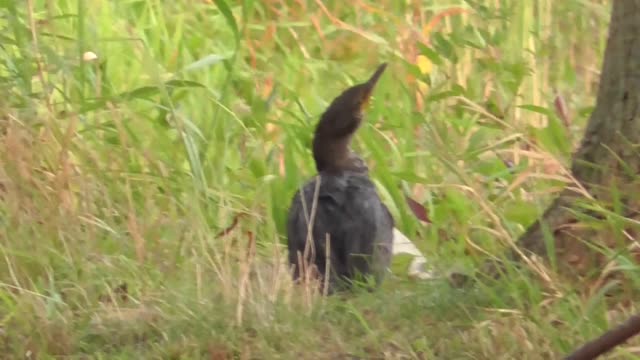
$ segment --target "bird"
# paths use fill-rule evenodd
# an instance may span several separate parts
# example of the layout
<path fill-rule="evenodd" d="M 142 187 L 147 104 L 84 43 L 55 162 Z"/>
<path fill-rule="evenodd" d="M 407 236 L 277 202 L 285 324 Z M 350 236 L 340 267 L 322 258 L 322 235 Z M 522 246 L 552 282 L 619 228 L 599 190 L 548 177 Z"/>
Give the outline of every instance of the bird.
<path fill-rule="evenodd" d="M 370 176 L 366 162 L 350 148 L 353 136 L 363 123 L 365 108 L 371 99 L 373 90 L 388 64 L 382 63 L 367 81 L 348 88 L 333 100 L 321 116 L 315 128 L 312 144 L 312 151 L 317 174 L 296 191 L 289 207 L 287 218 L 287 235 L 289 262 L 293 268 L 293 281 L 300 281 L 308 271 L 321 279 L 322 288 L 329 294 L 348 289 L 353 289 L 355 284 L 362 284 L 371 291 L 380 286 L 390 266 L 392 256 L 394 220 L 386 205 L 382 201 Z"/>

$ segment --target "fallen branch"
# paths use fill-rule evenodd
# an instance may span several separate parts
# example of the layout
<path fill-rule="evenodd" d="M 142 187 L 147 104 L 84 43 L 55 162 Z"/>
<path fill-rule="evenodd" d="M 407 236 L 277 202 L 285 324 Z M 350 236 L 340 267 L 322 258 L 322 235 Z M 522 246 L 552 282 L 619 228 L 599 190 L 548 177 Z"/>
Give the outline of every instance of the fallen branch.
<path fill-rule="evenodd" d="M 628 340 L 630 338 L 640 333 L 640 314 L 633 315 L 624 323 L 608 331 L 600 337 L 585 344 L 577 350 L 565 358 L 565 360 L 586 360 L 593 359 L 609 351 Z"/>

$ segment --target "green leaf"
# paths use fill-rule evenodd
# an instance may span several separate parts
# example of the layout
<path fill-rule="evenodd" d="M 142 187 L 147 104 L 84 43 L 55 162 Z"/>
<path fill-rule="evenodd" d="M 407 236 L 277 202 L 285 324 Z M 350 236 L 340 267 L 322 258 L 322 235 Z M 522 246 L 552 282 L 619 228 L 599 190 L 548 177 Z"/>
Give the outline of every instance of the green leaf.
<path fill-rule="evenodd" d="M 571 153 L 572 149 L 570 138 L 567 132 L 566 128 L 557 117 L 554 116 L 549 118 L 549 122 L 547 127 L 545 130 L 549 135 L 549 139 L 561 154 L 568 157 Z"/>
<path fill-rule="evenodd" d="M 553 114 L 550 109 L 534 105 L 520 105 L 517 107 L 527 110 L 541 114 L 549 117 L 553 117 Z"/>
<path fill-rule="evenodd" d="M 197 70 L 214 65 L 227 59 L 231 57 L 227 55 L 210 54 L 184 67 L 181 71 L 185 72 Z"/>
<path fill-rule="evenodd" d="M 421 43 L 419 43 L 419 47 L 422 54 L 426 56 L 433 64 L 438 65 L 442 65 L 444 62 L 438 53 L 431 48 Z"/>
<path fill-rule="evenodd" d="M 531 206 L 531 204 L 526 201 L 520 200 L 513 200 L 515 201 L 510 201 L 505 204 L 504 211 L 502 212 L 508 221 L 517 223 L 524 227 L 528 226 L 534 221 L 535 221 L 539 211 L 535 206 Z"/>
<path fill-rule="evenodd" d="M 165 83 L 166 86 L 176 88 L 194 88 L 192 87 L 199 88 L 205 88 L 205 85 L 202 84 L 194 81 L 174 79 L 175 80 L 170 80 Z"/>
<path fill-rule="evenodd" d="M 435 46 L 439 53 L 453 63 L 456 63 L 458 59 L 455 49 L 451 42 L 444 37 L 441 33 L 434 33 L 433 38 Z"/>
<path fill-rule="evenodd" d="M 460 95 L 461 94 L 457 91 L 453 90 L 448 90 L 440 92 L 429 95 L 426 99 L 427 102 L 435 102 L 451 97 Z"/>
<path fill-rule="evenodd" d="M 473 27 L 472 26 L 472 31 L 475 38 L 475 40 L 474 44 L 480 48 L 484 48 L 487 46 L 487 42 L 483 36 L 478 29 L 479 28 Z"/>
<path fill-rule="evenodd" d="M 595 108 L 595 106 L 588 106 L 580 108 L 578 111 L 577 111 L 580 117 L 589 117 Z"/>
<path fill-rule="evenodd" d="M 144 86 L 127 92 L 121 93 L 118 97 L 123 99 L 142 98 L 148 98 L 159 93 L 159 88 L 156 86 Z"/>
<path fill-rule="evenodd" d="M 238 28 L 236 21 L 228 4 L 223 0 L 214 0 L 215 3 L 218 9 L 222 14 L 225 18 L 226 22 L 233 32 L 234 34 L 236 45 L 240 42 L 240 36 Z"/>
<path fill-rule="evenodd" d="M 253 176 L 257 179 L 267 175 L 267 169 L 265 163 L 261 160 L 258 159 L 254 157 L 249 162 L 249 168 Z"/>

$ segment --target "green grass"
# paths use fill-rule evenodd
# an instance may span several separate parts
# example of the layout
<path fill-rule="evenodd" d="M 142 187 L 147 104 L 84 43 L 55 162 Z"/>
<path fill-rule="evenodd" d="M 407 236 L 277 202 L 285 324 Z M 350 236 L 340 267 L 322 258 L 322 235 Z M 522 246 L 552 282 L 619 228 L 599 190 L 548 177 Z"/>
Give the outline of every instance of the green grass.
<path fill-rule="evenodd" d="M 380 62 L 390 62 L 353 146 L 369 161 L 373 176 L 400 229 L 418 244 L 436 270 L 471 269 L 508 248 L 569 180 L 565 170 L 594 103 L 610 8 L 606 1 L 460 1 L 378 2 L 254 1 L 20 1 L 1 1 L 1 41 L 0 232 L 0 353 L 9 358 L 282 358 L 546 359 L 560 356 L 617 322 L 639 305 L 623 294 L 610 299 L 589 284 L 547 283 L 515 269 L 504 282 L 454 290 L 443 280 L 420 282 L 408 279 L 400 257 L 381 291 L 324 299 L 291 285 L 284 263 L 284 222 L 290 197 L 314 171 L 309 145 L 313 127 L 323 109 L 343 88 L 368 77 Z M 425 205 L 433 224 L 423 224 L 408 210 L 404 193 Z M 557 95 L 565 101 L 570 117 L 565 122 L 553 106 Z M 415 62 L 420 53 L 432 66 L 421 71 Z M 632 358 L 629 350 L 619 349 L 614 358 Z M 637 278 L 638 267 L 632 263 L 623 269 Z M 88 50 L 98 55 L 95 61 L 81 60 Z M 626 225 L 617 217 L 613 231 Z"/>

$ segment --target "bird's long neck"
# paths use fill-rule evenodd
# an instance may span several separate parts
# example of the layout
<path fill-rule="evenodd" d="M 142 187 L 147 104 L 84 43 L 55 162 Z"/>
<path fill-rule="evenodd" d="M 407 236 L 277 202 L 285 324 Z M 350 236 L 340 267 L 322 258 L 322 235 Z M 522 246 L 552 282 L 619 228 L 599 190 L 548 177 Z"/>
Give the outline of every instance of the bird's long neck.
<path fill-rule="evenodd" d="M 321 134 L 316 133 L 313 140 L 313 156 L 316 164 L 316 168 L 319 173 L 325 171 L 339 171 L 343 166 L 348 157 L 350 141 L 350 136 L 335 138 Z"/>
<path fill-rule="evenodd" d="M 353 136 L 353 132 L 345 134 L 341 136 L 330 136 L 333 134 L 327 134 L 316 131 L 313 141 L 313 154 L 316 165 L 316 168 L 319 173 L 338 173 L 346 171 L 365 172 L 368 170 L 364 161 L 354 152 L 350 148 L 351 141 Z"/>

